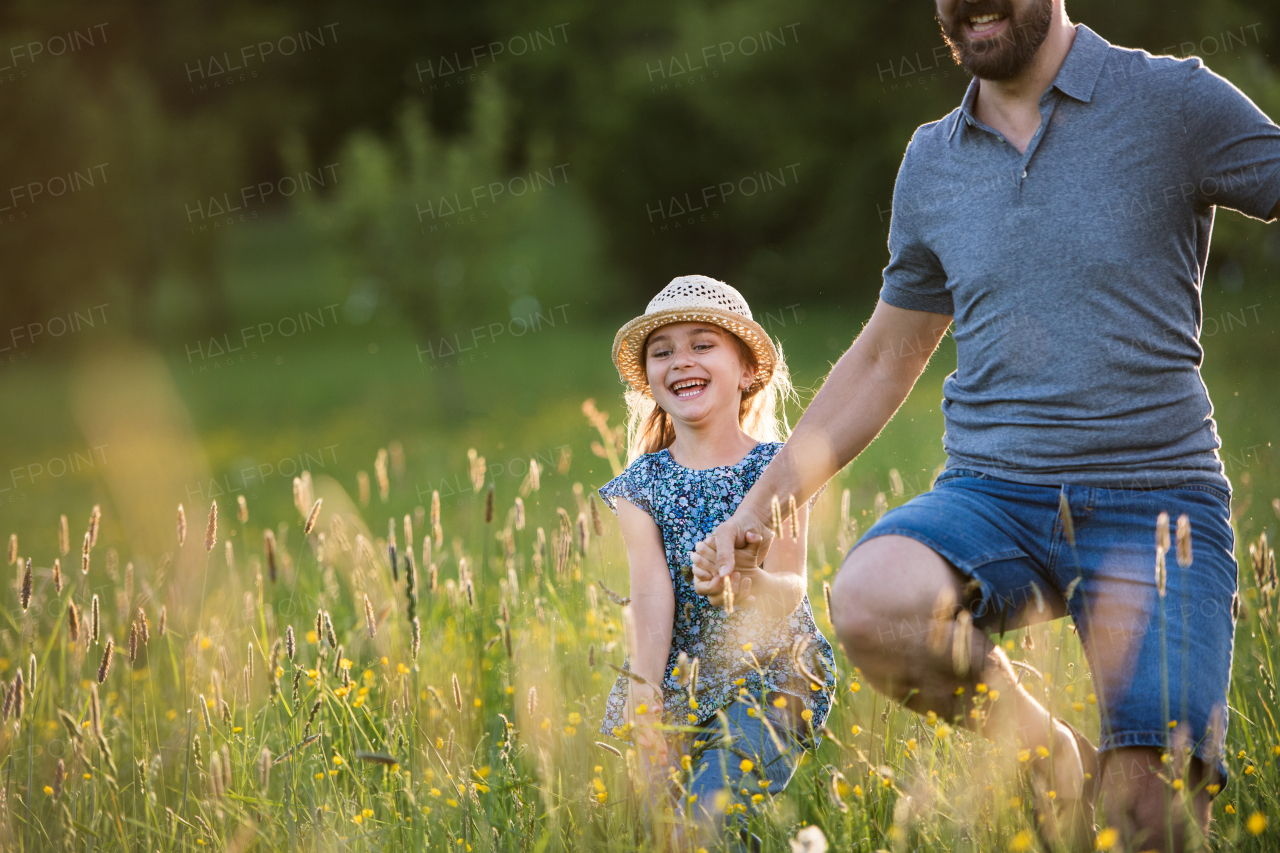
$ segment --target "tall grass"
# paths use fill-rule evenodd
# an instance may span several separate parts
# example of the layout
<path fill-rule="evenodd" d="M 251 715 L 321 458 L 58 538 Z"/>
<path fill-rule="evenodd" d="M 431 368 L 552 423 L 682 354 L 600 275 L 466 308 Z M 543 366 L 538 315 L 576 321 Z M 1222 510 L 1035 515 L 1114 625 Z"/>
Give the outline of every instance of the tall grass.
<path fill-rule="evenodd" d="M 24 591 L 27 531 L 15 531 L 7 553 L 14 580 L 0 642 L 6 720 L 0 734 L 0 846 L 8 850 L 444 850 L 471 851 L 650 850 L 660 846 L 669 816 L 644 809 L 628 769 L 637 767 L 628 745 L 598 733 L 603 703 L 623 656 L 623 612 L 613 589 L 625 588 L 626 558 L 615 524 L 599 517 L 588 488 L 576 489 L 570 507 L 543 498 L 536 474 L 518 486 L 485 480 L 483 460 L 471 459 L 473 500 L 428 508 L 386 473 L 385 454 L 378 455 L 376 493 L 363 483 L 356 503 L 331 479 L 295 483 L 296 516 L 286 520 L 192 506 L 193 519 L 208 510 L 206 537 L 187 537 L 184 510 L 169 554 L 102 554 L 120 521 L 94 511 L 84 546 L 86 573 L 54 577 L 55 554 L 35 553 L 31 586 Z M 815 825 L 836 850 L 1033 850 L 1029 795 L 1019 780 L 1017 750 L 965 734 L 956 722 L 918 717 L 865 687 L 857 670 L 841 665 L 839 692 L 822 748 L 806 757 L 790 787 L 750 820 L 770 851 L 811 840 Z M 1214 803 L 1213 844 L 1223 849 L 1265 851 L 1280 845 L 1280 729 L 1276 717 L 1274 562 L 1264 538 L 1241 546 L 1242 585 L 1228 758 L 1233 778 Z M 1096 736 L 1098 721 L 1088 669 L 1073 632 L 1049 622 L 1001 638 L 1007 651 L 1052 678 L 1029 682 L 1059 717 Z M 812 529 L 835 531 L 846 548 L 854 521 L 883 513 L 886 496 L 860 511 L 846 494 L 821 498 Z M 813 541 L 809 591 L 821 629 L 835 639 L 821 600 L 838 554 L 837 542 Z M 62 557 L 73 539 L 59 530 Z"/>

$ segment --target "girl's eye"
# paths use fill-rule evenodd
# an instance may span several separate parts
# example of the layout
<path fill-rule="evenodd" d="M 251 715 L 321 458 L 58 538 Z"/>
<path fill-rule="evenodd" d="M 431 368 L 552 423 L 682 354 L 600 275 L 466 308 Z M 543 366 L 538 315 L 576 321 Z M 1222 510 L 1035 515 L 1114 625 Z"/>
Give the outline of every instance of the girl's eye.
<path fill-rule="evenodd" d="M 661 349 L 653 352 L 650 355 L 651 358 L 655 358 L 664 357 L 669 355 L 670 351 L 665 349 Z"/>
<path fill-rule="evenodd" d="M 706 343 L 698 343 L 693 346 L 693 349 L 697 350 L 710 349 L 712 346 L 712 344 Z"/>

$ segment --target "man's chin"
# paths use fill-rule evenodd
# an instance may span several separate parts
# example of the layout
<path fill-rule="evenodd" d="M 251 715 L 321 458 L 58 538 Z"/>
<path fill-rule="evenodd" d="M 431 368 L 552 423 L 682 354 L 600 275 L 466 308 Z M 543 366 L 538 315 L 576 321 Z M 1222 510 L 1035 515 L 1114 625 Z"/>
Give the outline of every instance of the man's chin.
<path fill-rule="evenodd" d="M 971 43 L 966 43 L 959 50 L 953 43 L 952 48 L 953 57 L 971 75 L 985 80 L 1000 81 L 1011 79 L 1025 68 L 1029 61 L 1018 64 L 1014 55 L 1018 52 L 1015 47 L 1007 44 L 996 47 L 983 45 L 974 51 Z"/>

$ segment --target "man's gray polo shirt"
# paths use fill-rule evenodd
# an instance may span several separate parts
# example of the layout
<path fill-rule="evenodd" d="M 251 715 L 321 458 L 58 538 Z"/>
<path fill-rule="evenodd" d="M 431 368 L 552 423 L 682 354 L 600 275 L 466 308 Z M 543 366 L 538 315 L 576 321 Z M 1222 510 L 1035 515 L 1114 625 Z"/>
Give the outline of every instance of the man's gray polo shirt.
<path fill-rule="evenodd" d="M 1222 469 L 1209 396 L 1200 375 L 1201 292 L 1216 204 L 1265 219 L 1280 198 L 1280 130 L 1244 94 L 1193 58 L 1181 60 L 1113 46 L 1080 24 L 1072 46 L 1053 84 L 1040 98 L 1041 126 L 1023 154 L 973 115 L 979 81 L 973 80 L 959 109 L 917 129 L 907 149 L 896 181 L 882 300 L 897 307 L 954 315 L 958 367 L 944 382 L 947 463 L 1022 482 L 1146 489 L 1199 480 L 1231 489 Z"/>

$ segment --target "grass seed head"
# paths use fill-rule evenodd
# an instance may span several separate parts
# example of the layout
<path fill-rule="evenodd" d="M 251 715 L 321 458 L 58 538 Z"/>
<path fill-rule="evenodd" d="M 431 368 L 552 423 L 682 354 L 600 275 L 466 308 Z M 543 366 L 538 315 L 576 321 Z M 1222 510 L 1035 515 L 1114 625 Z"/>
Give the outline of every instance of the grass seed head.
<path fill-rule="evenodd" d="M 82 551 L 82 574 L 87 575 L 89 571 L 91 558 L 91 537 L 90 533 L 86 532 L 83 542 Z"/>
<path fill-rule="evenodd" d="M 179 547 L 184 545 L 187 529 L 186 517 L 183 505 L 180 503 L 177 509 L 177 520 L 176 529 Z"/>
<path fill-rule="evenodd" d="M 101 516 L 101 510 L 99 505 L 94 505 L 91 512 L 88 528 L 89 546 L 91 548 L 96 547 L 99 532 Z"/>
<path fill-rule="evenodd" d="M 21 605 L 24 612 L 28 610 L 31 600 L 33 585 L 33 575 L 30 557 L 25 560 L 25 569 L 22 577 L 21 596 Z"/>
<path fill-rule="evenodd" d="M 8 543 L 8 554 L 7 559 L 8 565 L 14 565 L 18 559 L 18 541 L 17 534 L 11 534 Z"/>
<path fill-rule="evenodd" d="M 603 520 L 600 513 L 595 493 L 593 491 L 588 502 L 591 525 L 593 531 L 598 538 L 604 536 L 604 529 Z"/>
<path fill-rule="evenodd" d="M 158 619 L 157 633 L 159 637 L 164 637 L 167 632 L 167 607 L 162 604 Z"/>
<path fill-rule="evenodd" d="M 63 587 L 63 579 L 60 566 L 60 559 L 55 558 L 53 565 L 53 580 L 56 593 L 61 594 Z"/>
<path fill-rule="evenodd" d="M 377 623 L 372 605 L 367 593 L 364 597 L 364 608 L 366 619 L 366 626 L 370 638 L 375 637 L 377 630 Z"/>
<path fill-rule="evenodd" d="M 67 555 L 70 550 L 69 523 L 66 514 L 60 515 L 59 528 L 59 552 L 61 556 Z"/>
<path fill-rule="evenodd" d="M 1157 549 L 1156 557 L 1155 576 L 1159 598 L 1163 598 L 1166 594 L 1167 582 L 1166 557 L 1166 551 L 1161 549 Z"/>
<path fill-rule="evenodd" d="M 1181 514 L 1177 520 L 1176 531 L 1176 554 L 1178 565 L 1183 568 L 1189 567 L 1192 562 L 1192 541 L 1190 520 L 1188 514 Z"/>
<path fill-rule="evenodd" d="M 455 706 L 460 713 L 462 710 L 462 694 L 459 680 L 456 673 L 452 673 L 452 689 Z"/>
<path fill-rule="evenodd" d="M 267 564 L 269 577 L 272 582 L 275 582 L 277 578 L 277 563 L 276 540 L 274 532 L 269 528 L 263 531 L 264 554 Z"/>
<path fill-rule="evenodd" d="M 1167 512 L 1162 512 L 1157 516 L 1156 529 L 1156 547 L 1158 551 L 1168 552 L 1170 545 L 1169 522 L 1169 516 Z"/>
<path fill-rule="evenodd" d="M 294 660 L 296 651 L 294 631 L 292 625 L 286 626 L 285 643 L 286 655 L 291 661 Z"/>
<path fill-rule="evenodd" d="M 67 611 L 68 636 L 72 643 L 78 642 L 79 638 L 80 629 L 78 609 L 73 601 L 69 601 Z"/>
<path fill-rule="evenodd" d="M 487 525 L 492 522 L 494 515 L 495 487 L 494 483 L 490 482 L 486 491 L 486 495 L 484 513 L 484 520 Z"/>
<path fill-rule="evenodd" d="M 14 693 L 13 706 L 13 715 L 16 720 L 20 721 L 24 715 L 25 701 L 25 696 L 23 672 L 20 667 L 16 672 L 12 688 Z"/>
<path fill-rule="evenodd" d="M 63 790 L 63 786 L 66 775 L 65 764 L 63 759 L 59 759 L 56 764 L 52 781 L 53 795 L 55 800 L 60 799 Z"/>
<path fill-rule="evenodd" d="M 416 663 L 420 648 L 421 634 L 420 623 L 418 617 L 414 616 L 411 621 L 411 642 L 410 647 L 411 657 Z"/>
<path fill-rule="evenodd" d="M 438 490 L 433 490 L 431 502 L 431 517 L 432 533 L 434 541 L 434 547 L 438 550 L 443 547 L 443 533 L 441 521 L 441 516 L 440 495 Z"/>
<path fill-rule="evenodd" d="M 223 775 L 222 774 L 222 760 L 218 751 L 214 750 L 211 755 L 208 770 L 208 782 L 209 794 L 215 798 L 220 799 L 223 793 L 222 786 Z"/>
<path fill-rule="evenodd" d="M 99 596 L 95 593 L 92 598 L 91 607 L 90 636 L 93 643 L 97 643 L 100 637 L 101 628 Z"/>
<path fill-rule="evenodd" d="M 109 674 L 113 656 L 114 648 L 114 638 L 108 637 L 105 645 L 103 654 L 97 674 L 97 684 L 103 684 Z"/>
<path fill-rule="evenodd" d="M 388 451 L 384 448 L 380 448 L 375 459 L 375 473 L 378 481 L 380 498 L 381 502 L 385 504 L 389 499 L 389 481 L 387 468 L 388 456 Z"/>
<path fill-rule="evenodd" d="M 137 610 L 137 620 L 139 624 L 139 628 L 140 640 L 144 645 L 149 644 L 150 635 L 149 624 L 144 608 L 140 607 Z"/>
<path fill-rule="evenodd" d="M 972 616 L 968 610 L 961 610 L 954 620 L 954 624 L 952 640 L 952 664 L 954 673 L 958 676 L 963 678 L 969 675 L 971 661 L 970 657 L 972 624 Z"/>
<path fill-rule="evenodd" d="M 223 791 L 228 790 L 232 787 L 233 777 L 232 772 L 233 768 L 230 756 L 229 746 L 224 743 L 221 750 L 223 761 L 222 774 L 223 772 Z"/>
<path fill-rule="evenodd" d="M 247 523 L 248 519 L 248 512 L 246 499 L 243 494 L 237 496 L 238 511 L 237 516 L 240 523 Z"/>
<path fill-rule="evenodd" d="M 138 647 L 138 626 L 136 621 L 131 623 L 128 641 L 128 654 L 130 662 L 136 662 Z"/>
<path fill-rule="evenodd" d="M 357 472 L 358 499 L 360 506 L 364 507 L 368 505 L 370 498 L 370 482 L 367 472 L 362 470 Z"/>
<path fill-rule="evenodd" d="M 211 552 L 217 540 L 217 505 L 216 500 L 211 502 L 206 531 L 205 543 L 206 553 Z"/>
<path fill-rule="evenodd" d="M 264 746 L 259 754 L 258 765 L 258 778 L 260 789 L 265 792 L 269 788 L 270 782 L 270 774 L 272 763 L 272 758 L 270 750 Z"/>
<path fill-rule="evenodd" d="M 536 528 L 535 545 L 532 557 L 533 567 L 539 572 L 542 570 L 546 560 L 547 548 L 547 541 L 544 528 L 540 527 Z"/>
<path fill-rule="evenodd" d="M 310 536 L 312 531 L 316 525 L 316 521 L 320 516 L 320 505 L 324 503 L 324 498 L 317 498 L 315 503 L 311 505 L 311 512 L 307 513 L 307 523 L 302 526 L 302 536 Z"/>

